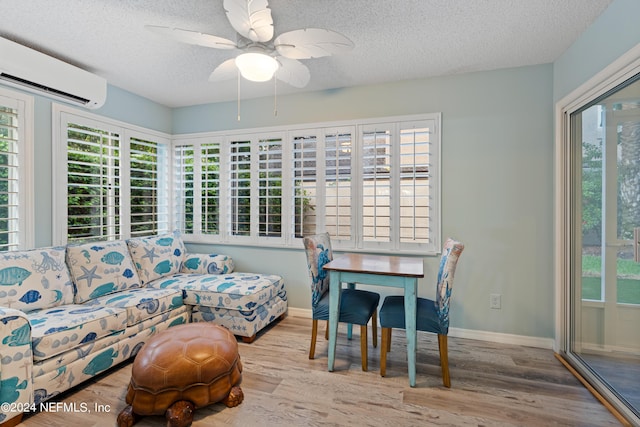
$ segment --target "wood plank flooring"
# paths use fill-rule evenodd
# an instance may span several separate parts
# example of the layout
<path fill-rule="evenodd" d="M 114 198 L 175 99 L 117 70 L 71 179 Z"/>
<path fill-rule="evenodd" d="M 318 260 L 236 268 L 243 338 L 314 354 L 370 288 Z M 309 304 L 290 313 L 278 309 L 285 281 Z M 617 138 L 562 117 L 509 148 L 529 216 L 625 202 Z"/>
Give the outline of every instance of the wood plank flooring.
<path fill-rule="evenodd" d="M 403 331 L 395 330 L 385 378 L 379 376 L 379 350 L 369 346 L 369 372 L 361 371 L 358 328 L 354 328 L 354 339 L 347 341 L 345 325 L 340 325 L 334 372 L 327 372 L 327 343 L 324 339 L 324 324 L 320 329 L 315 360 L 308 360 L 311 319 L 290 316 L 263 331 L 252 344 L 239 343 L 244 368 L 242 387 L 246 400 L 236 408 L 227 408 L 220 403 L 196 410 L 193 426 L 409 426 L 427 425 L 440 426 L 619 426 L 619 422 L 554 358 L 553 351 L 449 337 L 449 353 L 452 388 L 442 387 L 436 335 L 418 332 L 417 381 L 415 389 L 408 386 L 405 337 Z M 92 410 L 96 404 L 109 406 L 109 411 L 101 413 L 37 413 L 26 416 L 20 426 L 31 427 L 114 426 L 119 412 L 126 406 L 124 401 L 132 363 L 125 363 L 54 400 L 78 406 L 83 402 Z M 146 427 L 166 425 L 164 417 L 145 417 L 135 426 Z"/>

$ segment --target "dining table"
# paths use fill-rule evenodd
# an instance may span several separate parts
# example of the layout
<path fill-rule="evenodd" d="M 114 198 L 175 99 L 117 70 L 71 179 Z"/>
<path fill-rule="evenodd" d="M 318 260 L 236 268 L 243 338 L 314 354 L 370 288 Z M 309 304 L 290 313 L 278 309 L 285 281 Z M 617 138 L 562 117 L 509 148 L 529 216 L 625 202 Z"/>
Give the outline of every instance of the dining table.
<path fill-rule="evenodd" d="M 343 283 L 402 288 L 404 292 L 405 312 L 405 323 L 409 380 L 410 387 L 414 387 L 416 383 L 416 348 L 417 336 L 416 323 L 417 285 L 418 279 L 424 277 L 424 263 L 422 257 L 399 256 L 358 253 L 346 253 L 337 256 L 322 267 L 330 273 L 329 296 L 329 333 L 328 368 L 330 372 L 334 371 L 341 290 Z"/>

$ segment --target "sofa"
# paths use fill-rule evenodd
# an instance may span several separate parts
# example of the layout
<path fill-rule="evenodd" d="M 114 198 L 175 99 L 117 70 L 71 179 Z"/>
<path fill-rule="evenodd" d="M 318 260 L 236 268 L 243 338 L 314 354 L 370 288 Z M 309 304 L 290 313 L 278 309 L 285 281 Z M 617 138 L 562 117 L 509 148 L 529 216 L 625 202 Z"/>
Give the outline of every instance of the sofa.
<path fill-rule="evenodd" d="M 180 234 L 175 232 L 165 235 L 0 253 L 0 418 L 0 422 L 9 424 L 11 419 L 39 409 L 41 403 L 133 356 L 151 336 L 170 327 L 190 322 L 212 322 L 226 327 L 247 342 L 251 342 L 260 330 L 287 313 L 287 299 L 282 277 L 275 275 L 235 272 L 233 260 L 228 256 L 216 254 L 188 254 Z"/>

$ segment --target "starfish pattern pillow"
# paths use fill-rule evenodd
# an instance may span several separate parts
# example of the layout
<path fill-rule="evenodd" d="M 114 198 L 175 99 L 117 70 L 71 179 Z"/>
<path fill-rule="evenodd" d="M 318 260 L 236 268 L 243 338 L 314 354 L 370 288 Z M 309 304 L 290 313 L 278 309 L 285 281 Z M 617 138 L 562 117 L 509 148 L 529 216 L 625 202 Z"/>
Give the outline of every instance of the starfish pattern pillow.
<path fill-rule="evenodd" d="M 82 303 L 104 295 L 132 288 L 136 288 L 141 286 L 137 272 L 132 262 L 125 240 L 106 242 L 97 242 L 74 246 L 67 246 L 67 262 L 76 291 L 74 299 L 74 303 Z"/>
<path fill-rule="evenodd" d="M 138 271 L 142 286 L 152 281 L 178 273 L 181 269 L 186 250 L 179 232 L 175 231 L 173 233 L 144 238 L 136 238 L 127 240 L 128 247 L 135 266 Z"/>

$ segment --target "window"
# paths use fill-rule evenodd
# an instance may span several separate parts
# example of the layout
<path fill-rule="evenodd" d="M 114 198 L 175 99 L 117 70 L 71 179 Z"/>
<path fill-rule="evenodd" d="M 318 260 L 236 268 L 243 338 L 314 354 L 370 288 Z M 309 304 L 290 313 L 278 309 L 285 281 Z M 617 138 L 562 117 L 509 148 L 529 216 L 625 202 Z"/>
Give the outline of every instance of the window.
<path fill-rule="evenodd" d="M 283 153 L 282 140 L 278 138 L 272 139 L 260 139 L 258 145 L 258 169 L 259 173 L 258 184 L 258 197 L 259 215 L 258 219 L 259 235 L 269 237 L 282 237 L 282 157 Z"/>
<path fill-rule="evenodd" d="M 391 241 L 391 200 L 392 166 L 391 140 L 392 132 L 389 125 L 382 124 L 364 127 L 362 131 L 362 155 L 363 163 L 362 167 L 363 173 L 361 184 L 362 188 L 362 206 L 363 212 L 362 237 L 364 242 L 376 242 L 387 243 Z"/>
<path fill-rule="evenodd" d="M 433 130 L 424 126 L 424 123 L 402 123 L 400 129 L 400 170 L 400 190 L 399 239 L 401 244 L 410 244 L 415 243 L 429 244 L 431 235 L 430 226 L 434 216 L 430 214 L 434 200 L 430 196 L 433 189 L 431 184 L 432 178 L 431 164 L 432 152 L 431 141 Z"/>
<path fill-rule="evenodd" d="M 220 231 L 219 229 L 220 219 L 220 143 L 212 143 L 203 145 L 201 151 L 202 157 L 201 171 L 202 193 L 200 199 L 202 203 L 201 213 L 202 223 L 202 229 L 204 233 L 218 235 Z"/>
<path fill-rule="evenodd" d="M 295 238 L 301 238 L 307 235 L 313 234 L 317 228 L 317 219 L 315 213 L 315 207 L 317 203 L 317 193 L 319 189 L 316 186 L 316 177 L 318 161 L 318 138 L 312 131 L 307 134 L 292 136 L 292 144 L 293 162 L 292 166 L 293 174 L 292 182 L 293 196 L 293 225 L 294 229 L 293 234 Z"/>
<path fill-rule="evenodd" d="M 203 235 L 216 236 L 220 234 L 220 226 L 222 218 L 220 212 L 221 145 L 219 141 L 193 142 L 173 145 L 173 162 L 174 216 L 176 220 L 175 227 L 188 234 L 194 234 L 194 230 L 199 230 Z"/>
<path fill-rule="evenodd" d="M 230 231 L 232 236 L 251 236 L 251 196 L 252 198 L 251 183 L 252 178 L 251 167 L 252 158 L 251 151 L 251 140 L 237 140 L 230 143 L 230 174 L 229 181 L 231 208 L 230 215 Z"/>
<path fill-rule="evenodd" d="M 8 251 L 33 247 L 33 213 L 34 205 L 32 197 L 33 193 L 32 167 L 33 125 L 33 97 L 0 88 L 0 251 Z"/>
<path fill-rule="evenodd" d="M 440 114 L 380 119 L 352 123 L 332 123 L 314 128 L 275 129 L 240 135 L 218 133 L 201 136 L 202 141 L 177 139 L 174 143 L 174 179 L 176 226 L 196 241 L 213 241 L 225 243 L 290 245 L 299 248 L 301 236 L 328 231 L 337 249 L 382 251 L 392 249 L 399 252 L 438 253 L 440 245 L 439 194 L 439 172 Z M 200 223 L 194 220 L 194 215 L 204 215 Z M 200 201 L 211 207 L 207 214 Z M 203 149 L 210 144 L 211 152 Z M 192 170 L 202 170 L 199 175 Z"/>
<path fill-rule="evenodd" d="M 334 241 L 342 241 L 353 242 L 352 223 L 354 218 L 352 210 L 353 200 L 353 193 L 352 164 L 354 143 L 353 138 L 353 130 L 326 130 L 323 134 L 323 143 L 319 148 L 325 155 L 324 167 L 317 171 L 320 178 L 319 182 L 324 184 L 324 197 L 319 200 L 324 202 L 315 206 L 317 215 L 323 217 L 325 222 L 317 231 L 324 229 L 329 233 Z M 322 171 L 326 174 L 322 180 Z"/>
<path fill-rule="evenodd" d="M 130 212 L 131 226 L 130 234 L 132 237 L 153 235 L 159 230 L 167 230 L 169 221 L 168 198 L 168 160 L 167 145 L 154 141 L 138 138 L 130 137 L 130 165 L 129 169 L 131 200 Z"/>
<path fill-rule="evenodd" d="M 119 134 L 105 130 L 80 125 L 76 123 L 68 123 L 67 128 L 67 180 L 67 236 L 69 241 L 97 238 L 118 239 L 121 234 L 121 217 L 120 213 L 121 199 L 120 159 L 121 153 Z"/>
<path fill-rule="evenodd" d="M 194 214 L 196 210 L 195 204 L 198 200 L 194 196 L 195 151 L 196 147 L 189 145 L 179 145 L 174 147 L 174 176 L 173 185 L 175 197 L 174 212 L 177 219 L 176 227 L 185 233 L 192 234 L 197 227 L 194 224 L 195 219 Z"/>
<path fill-rule="evenodd" d="M 64 107 L 55 105 L 54 110 L 59 118 L 57 132 L 59 136 L 54 142 L 54 152 L 59 156 L 54 163 L 57 186 L 55 191 L 65 195 L 54 199 L 64 201 L 55 207 L 54 222 L 66 224 L 65 231 L 54 229 L 54 243 L 83 242 L 106 239 L 111 240 L 132 237 L 152 235 L 169 231 L 170 216 L 169 201 L 169 141 L 161 136 L 138 130 L 124 124 L 89 114 L 68 110 Z"/>

